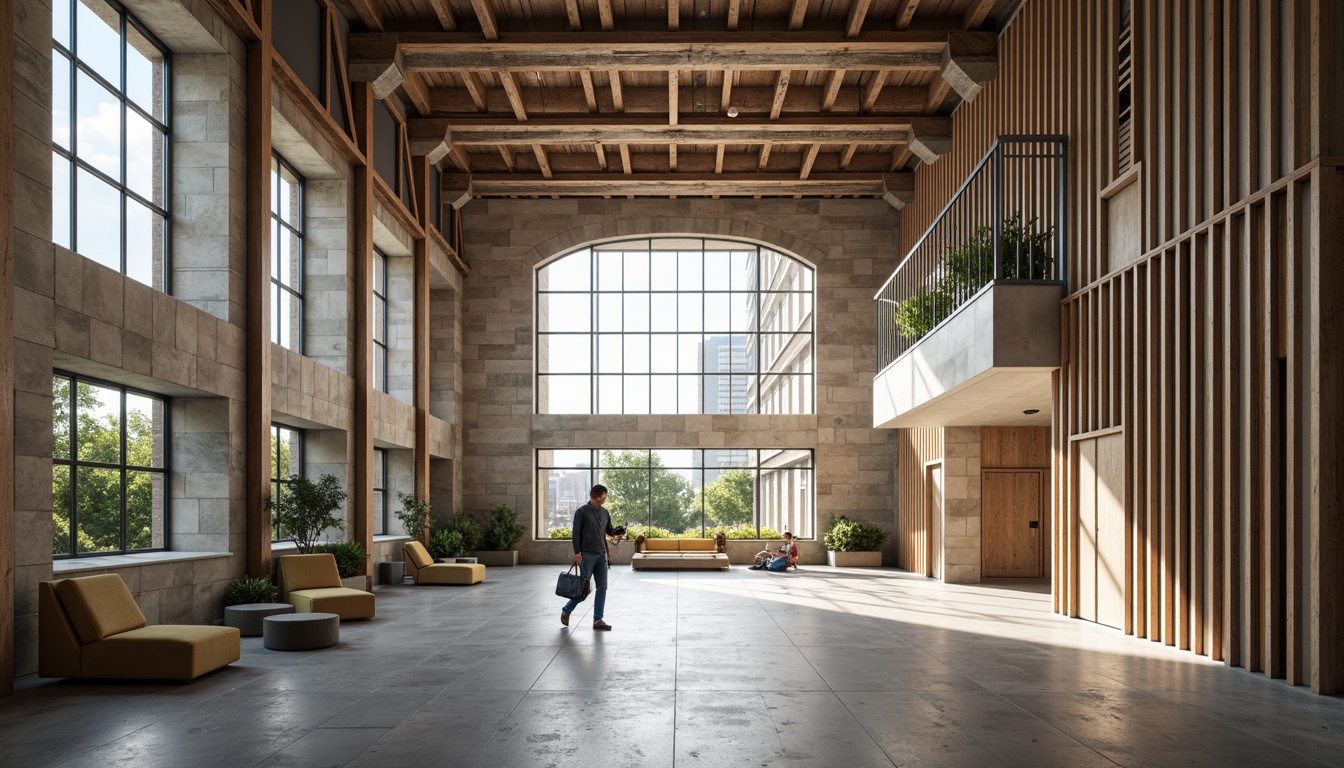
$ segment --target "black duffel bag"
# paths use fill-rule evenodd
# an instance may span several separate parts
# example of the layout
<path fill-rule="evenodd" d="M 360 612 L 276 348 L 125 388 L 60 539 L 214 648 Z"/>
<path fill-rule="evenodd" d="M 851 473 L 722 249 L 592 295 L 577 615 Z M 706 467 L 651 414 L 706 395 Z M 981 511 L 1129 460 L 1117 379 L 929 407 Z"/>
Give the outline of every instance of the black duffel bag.
<path fill-rule="evenodd" d="M 571 566 L 570 570 L 559 573 L 556 589 L 557 596 L 580 601 L 585 600 L 590 591 L 587 581 L 576 572 L 577 566 Z"/>

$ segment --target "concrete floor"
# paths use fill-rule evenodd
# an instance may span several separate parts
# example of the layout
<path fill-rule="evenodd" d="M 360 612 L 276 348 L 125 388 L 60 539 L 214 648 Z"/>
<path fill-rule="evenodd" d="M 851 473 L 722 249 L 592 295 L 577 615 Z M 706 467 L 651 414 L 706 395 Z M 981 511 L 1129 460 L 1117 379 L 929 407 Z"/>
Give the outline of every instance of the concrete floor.
<path fill-rule="evenodd" d="M 767 574 L 736 567 L 730 572 L 650 573 L 614 568 L 607 614 L 612 633 L 591 631 L 591 598 L 562 629 L 553 590 L 557 565 L 490 569 L 487 582 L 473 587 L 378 587 L 378 619 L 344 624 L 339 647 L 304 654 L 267 651 L 259 638 L 244 639 L 242 661 L 186 686 L 99 684 L 22 678 L 15 696 L 0 701 L 0 766 L 166 767 L 222 766 L 604 766 L 770 766 L 1166 766 L 1341 765 L 1344 748 L 1344 699 L 1316 695 L 1092 624 L 1053 616 L 1045 583 L 1004 582 L 952 587 L 896 571 L 805 567 L 800 574 Z"/>

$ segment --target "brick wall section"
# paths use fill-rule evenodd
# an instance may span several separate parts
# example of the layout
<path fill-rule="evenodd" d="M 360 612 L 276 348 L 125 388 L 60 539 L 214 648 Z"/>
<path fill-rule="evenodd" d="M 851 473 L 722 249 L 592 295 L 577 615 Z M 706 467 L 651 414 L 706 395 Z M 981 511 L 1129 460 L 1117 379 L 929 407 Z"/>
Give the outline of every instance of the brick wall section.
<path fill-rule="evenodd" d="M 505 502 L 523 511 L 533 510 L 534 447 L 783 447 L 816 449 L 818 529 L 838 515 L 872 521 L 894 532 L 894 433 L 871 427 L 871 380 L 876 366 L 872 298 L 894 264 L 897 215 L 885 202 L 866 200 L 474 200 L 462 210 L 465 253 L 473 271 L 464 281 L 462 308 L 462 493 L 459 508 L 476 513 Z M 662 234 L 689 234 L 755 240 L 797 255 L 817 268 L 817 413 L 803 416 L 541 416 L 533 414 L 533 274 L 537 263 L 595 241 Z M 569 544 L 532 541 L 530 534 L 521 547 L 524 562 L 562 561 Z M 805 562 L 822 562 L 825 556 L 819 541 L 802 547 Z"/>
<path fill-rule="evenodd" d="M 981 555 L 981 438 L 979 427 L 945 427 L 944 432 L 944 581 L 951 583 L 978 583 L 982 578 Z"/>

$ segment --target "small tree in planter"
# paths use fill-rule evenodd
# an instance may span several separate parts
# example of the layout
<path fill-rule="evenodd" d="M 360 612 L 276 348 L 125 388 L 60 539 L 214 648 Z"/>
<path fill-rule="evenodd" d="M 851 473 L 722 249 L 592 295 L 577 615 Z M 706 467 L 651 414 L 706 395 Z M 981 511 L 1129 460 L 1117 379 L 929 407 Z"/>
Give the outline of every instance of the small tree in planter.
<path fill-rule="evenodd" d="M 479 562 L 488 566 L 513 566 L 518 564 L 517 545 L 526 533 L 527 527 L 518 521 L 518 512 L 508 504 L 501 504 L 490 513 L 489 518 L 483 530 L 483 542 L 480 549 L 475 554 Z"/>
<path fill-rule="evenodd" d="M 824 543 L 828 552 L 828 563 L 834 567 L 881 567 L 881 547 L 887 535 L 881 528 L 870 523 L 850 520 L 845 516 L 841 516 L 832 521 L 824 536 Z"/>
<path fill-rule="evenodd" d="M 319 537 L 327 529 L 344 530 L 344 521 L 334 514 L 348 497 L 337 478 L 329 474 L 323 474 L 317 483 L 295 474 L 276 496 L 266 500 L 265 507 L 272 513 L 275 525 L 292 539 L 301 554 L 313 553 Z"/>
<path fill-rule="evenodd" d="M 453 559 L 464 556 L 480 547 L 482 536 L 480 527 L 473 519 L 463 516 L 454 516 L 445 521 L 431 537 L 428 548 L 432 557 L 444 559 Z"/>
<path fill-rule="evenodd" d="M 416 541 L 422 541 L 425 533 L 430 527 L 431 521 L 431 503 L 426 499 L 417 500 L 411 495 L 402 493 L 398 495 L 403 508 L 393 513 L 402 524 L 406 534 Z"/>
<path fill-rule="evenodd" d="M 333 555 L 336 561 L 338 573 L 342 580 L 360 576 L 368 557 L 367 553 L 359 542 L 336 542 L 319 545 L 315 550 L 320 553 L 329 553 Z M 355 588 L 365 589 L 363 585 Z"/>

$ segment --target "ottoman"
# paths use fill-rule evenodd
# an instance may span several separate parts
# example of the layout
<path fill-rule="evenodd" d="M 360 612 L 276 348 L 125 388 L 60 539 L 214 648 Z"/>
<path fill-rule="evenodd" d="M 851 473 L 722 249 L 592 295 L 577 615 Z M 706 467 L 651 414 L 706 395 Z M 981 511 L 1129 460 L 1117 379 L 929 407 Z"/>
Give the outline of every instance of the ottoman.
<path fill-rule="evenodd" d="M 226 626 L 238 628 L 242 636 L 252 637 L 263 636 L 263 619 L 269 616 L 294 613 L 294 606 L 287 603 L 257 603 L 225 606 L 224 622 Z"/>
<path fill-rule="evenodd" d="M 339 642 L 339 615 L 331 613 L 292 613 L 268 616 L 263 619 L 263 644 L 266 649 L 286 651 L 311 650 L 329 647 Z"/>

